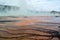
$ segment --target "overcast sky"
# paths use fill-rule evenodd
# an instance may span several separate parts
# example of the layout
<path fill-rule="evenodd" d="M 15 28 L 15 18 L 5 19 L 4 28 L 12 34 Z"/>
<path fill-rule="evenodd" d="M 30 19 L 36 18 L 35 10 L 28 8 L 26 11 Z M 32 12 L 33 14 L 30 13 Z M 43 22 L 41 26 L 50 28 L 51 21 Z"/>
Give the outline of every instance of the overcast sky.
<path fill-rule="evenodd" d="M 28 9 L 33 10 L 37 10 L 46 11 L 55 10 L 60 11 L 60 0 L 0 0 L 0 4 L 7 5 L 11 5 L 18 6 L 22 7 L 23 6 Z"/>

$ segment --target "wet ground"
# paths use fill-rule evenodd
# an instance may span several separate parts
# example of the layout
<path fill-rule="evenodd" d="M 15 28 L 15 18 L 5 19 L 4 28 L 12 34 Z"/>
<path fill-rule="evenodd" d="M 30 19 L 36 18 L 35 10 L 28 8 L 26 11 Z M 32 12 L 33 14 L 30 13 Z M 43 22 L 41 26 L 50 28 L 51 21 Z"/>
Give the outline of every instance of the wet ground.
<path fill-rule="evenodd" d="M 60 28 L 59 29 L 60 23 L 59 19 L 60 21 L 60 17 L 54 17 L 50 16 L 52 17 L 48 16 L 50 17 L 46 16 L 45 17 L 43 16 L 34 16 L 36 17 L 30 16 L 31 17 L 23 16 L 16 16 L 18 17 L 13 16 L 10 16 L 6 17 L 0 17 L 0 39 L 3 40 L 47 40 L 48 38 L 48 40 L 52 38 L 50 37 L 40 36 L 43 35 L 48 35 L 48 36 L 53 34 L 47 33 L 50 32 L 55 31 L 59 32 Z M 59 40 L 57 38 L 53 38 L 52 40 Z M 42 30 L 42 31 L 41 32 L 41 30 Z"/>

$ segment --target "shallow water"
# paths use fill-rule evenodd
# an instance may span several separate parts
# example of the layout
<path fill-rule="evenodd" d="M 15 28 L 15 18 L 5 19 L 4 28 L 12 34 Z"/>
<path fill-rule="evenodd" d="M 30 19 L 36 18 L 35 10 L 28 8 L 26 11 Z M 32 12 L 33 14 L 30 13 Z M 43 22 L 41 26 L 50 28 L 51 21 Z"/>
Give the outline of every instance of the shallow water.
<path fill-rule="evenodd" d="M 47 18 L 47 20 L 50 20 L 54 22 L 60 23 L 60 17 L 49 17 L 51 18 Z"/>

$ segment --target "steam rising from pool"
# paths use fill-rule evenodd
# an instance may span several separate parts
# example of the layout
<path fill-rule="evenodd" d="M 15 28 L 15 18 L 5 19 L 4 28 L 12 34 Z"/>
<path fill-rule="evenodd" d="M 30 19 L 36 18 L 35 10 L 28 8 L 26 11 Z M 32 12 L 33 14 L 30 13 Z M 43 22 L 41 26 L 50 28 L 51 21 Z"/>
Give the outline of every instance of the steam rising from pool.
<path fill-rule="evenodd" d="M 49 13 L 51 12 L 45 11 L 40 11 L 27 9 L 27 6 L 26 5 L 20 6 L 22 7 L 18 6 L 14 6 L 4 5 L 0 5 L 0 16 L 51 16 L 53 15 Z"/>
<path fill-rule="evenodd" d="M 1 1 L 0 6 L 0 16 L 19 16 L 23 15 L 21 16 L 28 15 L 29 15 L 27 12 L 26 8 L 26 4 L 24 0 L 10 0 L 6 1 L 8 0 L 3 1 L 1 0 L 0 3 Z"/>
<path fill-rule="evenodd" d="M 16 14 L 17 15 L 16 13 L 18 13 L 20 9 L 20 7 L 12 6 L 4 5 L 0 5 L 0 16 L 7 16 L 11 15 L 11 16 Z"/>

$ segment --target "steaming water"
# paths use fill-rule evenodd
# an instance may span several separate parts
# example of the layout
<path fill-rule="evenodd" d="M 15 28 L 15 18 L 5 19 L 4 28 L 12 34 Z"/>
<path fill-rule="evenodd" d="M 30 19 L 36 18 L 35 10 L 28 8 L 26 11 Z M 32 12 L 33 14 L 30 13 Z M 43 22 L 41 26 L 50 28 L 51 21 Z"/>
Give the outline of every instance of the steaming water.
<path fill-rule="evenodd" d="M 27 9 L 14 6 L 10 6 L 4 5 L 5 6 L 1 5 L 0 6 L 0 16 L 56 16 L 52 14 L 48 11 L 42 11 L 30 10 Z"/>
<path fill-rule="evenodd" d="M 4 11 L 0 12 L 0 16 L 52 16 L 52 14 L 48 13 L 40 13 L 42 12 L 38 13 L 33 13 L 35 12 L 31 13 L 33 12 L 27 12 L 29 11 L 25 12 L 21 11 L 17 10 L 19 11 L 15 11 L 11 10 L 13 11 Z"/>

